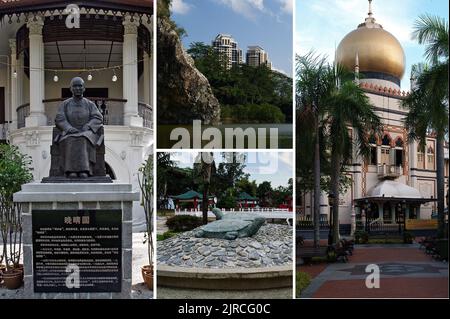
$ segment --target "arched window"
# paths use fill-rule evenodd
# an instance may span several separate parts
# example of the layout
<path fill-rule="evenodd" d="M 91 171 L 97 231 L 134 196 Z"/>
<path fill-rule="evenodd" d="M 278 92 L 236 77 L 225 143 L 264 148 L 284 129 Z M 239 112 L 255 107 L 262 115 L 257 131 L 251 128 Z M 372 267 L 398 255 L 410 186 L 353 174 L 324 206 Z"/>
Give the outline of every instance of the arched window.
<path fill-rule="evenodd" d="M 425 165 L 424 154 L 422 148 L 419 146 L 417 149 L 417 167 L 421 169 L 424 169 L 425 167 L 424 163 Z"/>
<path fill-rule="evenodd" d="M 399 137 L 395 140 L 395 165 L 398 166 L 403 166 L 403 160 L 404 156 L 403 155 L 404 149 L 404 144 L 403 140 Z"/>
<path fill-rule="evenodd" d="M 391 144 L 391 139 L 389 135 L 387 134 L 385 134 L 382 139 L 381 158 L 381 164 L 391 165 L 391 160 L 390 156 L 391 150 L 390 148 Z"/>
<path fill-rule="evenodd" d="M 390 146 L 391 144 L 391 139 L 389 135 L 387 134 L 385 134 L 382 139 L 382 145 L 385 146 Z"/>
<path fill-rule="evenodd" d="M 435 161 L 434 150 L 432 146 L 428 146 L 427 149 L 427 169 L 434 170 L 435 168 Z"/>

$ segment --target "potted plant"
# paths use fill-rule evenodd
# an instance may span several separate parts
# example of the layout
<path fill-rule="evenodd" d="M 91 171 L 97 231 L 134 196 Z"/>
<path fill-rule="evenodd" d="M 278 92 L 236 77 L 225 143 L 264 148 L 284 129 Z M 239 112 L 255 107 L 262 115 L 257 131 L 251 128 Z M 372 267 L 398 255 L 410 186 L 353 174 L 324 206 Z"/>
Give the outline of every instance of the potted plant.
<path fill-rule="evenodd" d="M 148 288 L 151 290 L 153 289 L 153 257 L 154 253 L 153 238 L 153 207 L 152 203 L 153 183 L 153 155 L 150 155 L 139 170 L 138 180 L 141 191 L 142 196 L 141 200 L 141 204 L 144 209 L 146 221 L 146 232 L 145 241 L 147 244 L 148 252 L 149 264 L 142 266 L 141 268 L 143 279 Z"/>
<path fill-rule="evenodd" d="M 13 202 L 13 194 L 21 190 L 21 185 L 31 181 L 32 177 L 30 170 L 31 161 L 29 157 L 21 154 L 16 146 L 6 144 L 0 145 L 0 232 L 3 244 L 2 256 L 1 260 L 6 264 L 2 271 L 2 275 L 5 286 L 10 289 L 16 289 L 20 287 L 23 281 L 23 267 L 20 263 L 22 255 L 22 221 L 21 208 L 20 204 Z"/>

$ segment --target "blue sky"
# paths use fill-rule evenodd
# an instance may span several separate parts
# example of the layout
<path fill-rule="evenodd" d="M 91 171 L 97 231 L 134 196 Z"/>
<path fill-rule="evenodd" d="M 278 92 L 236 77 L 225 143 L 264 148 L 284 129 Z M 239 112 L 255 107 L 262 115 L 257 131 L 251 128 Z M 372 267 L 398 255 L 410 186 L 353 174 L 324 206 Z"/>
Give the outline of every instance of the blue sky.
<path fill-rule="evenodd" d="M 313 49 L 318 53 L 326 54 L 332 63 L 334 57 L 334 50 L 345 35 L 356 28 L 358 24 L 363 22 L 368 13 L 368 0 L 297 0 L 295 9 L 296 15 L 295 51 L 299 54 L 304 54 Z M 424 46 L 418 45 L 416 41 L 411 39 L 414 22 L 419 15 L 426 13 L 437 15 L 448 20 L 449 0 L 402 0 L 398 1 L 386 0 L 373 0 L 372 9 L 374 16 L 379 23 L 399 40 L 405 52 L 406 60 L 406 70 L 402 80 L 401 86 L 404 91 L 409 90 L 410 86 L 409 79 L 412 65 L 423 61 Z"/>
<path fill-rule="evenodd" d="M 273 188 L 274 187 L 283 186 L 287 187 L 289 178 L 293 178 L 293 152 L 288 152 L 265 151 L 263 152 L 246 152 L 246 166 L 243 172 L 250 174 L 249 180 L 255 180 L 258 184 L 264 181 L 270 181 Z M 186 151 L 184 152 L 177 152 L 171 153 L 171 159 L 175 161 L 179 167 L 193 167 L 193 163 L 199 153 L 195 151 Z M 216 165 L 221 162 L 223 162 L 222 154 L 219 152 L 214 152 L 214 158 Z"/>
<path fill-rule="evenodd" d="M 248 45 L 258 45 L 265 49 L 275 69 L 280 70 L 289 75 L 292 74 L 293 27 L 292 20 L 293 0 L 173 0 L 172 7 L 172 17 L 176 23 L 186 29 L 188 35 L 182 40 L 185 48 L 189 47 L 190 43 L 200 41 L 210 45 L 218 33 L 231 34 L 243 51 L 244 59 Z"/>

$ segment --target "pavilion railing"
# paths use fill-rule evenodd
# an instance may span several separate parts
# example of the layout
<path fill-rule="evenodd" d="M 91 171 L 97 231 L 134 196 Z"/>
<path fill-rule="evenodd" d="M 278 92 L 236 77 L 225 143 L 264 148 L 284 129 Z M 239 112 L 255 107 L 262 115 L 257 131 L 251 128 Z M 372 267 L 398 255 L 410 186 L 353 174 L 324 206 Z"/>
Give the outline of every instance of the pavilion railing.
<path fill-rule="evenodd" d="M 356 221 L 357 229 L 368 232 L 373 234 L 380 233 L 403 233 L 405 226 L 404 220 L 397 220 L 393 222 L 391 221 L 384 221 L 379 218 L 374 219 L 357 219 Z"/>
<path fill-rule="evenodd" d="M 147 104 L 139 102 L 138 105 L 138 113 L 143 119 L 143 126 L 148 128 L 152 128 L 153 116 L 153 111 L 151 106 Z"/>
<path fill-rule="evenodd" d="M 104 121 L 104 125 L 124 125 L 124 107 L 127 100 L 123 99 L 96 97 L 86 97 L 96 104 L 100 112 L 102 113 Z M 53 126 L 55 117 L 59 106 L 64 99 L 60 98 L 48 99 L 43 101 L 47 118 L 47 126 Z M 138 103 L 138 112 L 144 121 L 144 127 L 152 128 L 152 109 L 150 105 L 143 103 Z M 22 105 L 17 108 L 17 115 L 18 127 L 19 129 L 25 127 L 25 118 L 30 115 L 30 104 L 28 103 Z"/>
<path fill-rule="evenodd" d="M 30 114 L 30 104 L 28 103 L 22 105 L 17 108 L 17 119 L 18 123 L 16 127 L 21 128 L 25 127 L 25 118 L 29 116 Z"/>
<path fill-rule="evenodd" d="M 396 178 L 403 174 L 401 166 L 392 165 L 388 164 L 381 164 L 377 166 L 377 174 L 379 178 Z"/>

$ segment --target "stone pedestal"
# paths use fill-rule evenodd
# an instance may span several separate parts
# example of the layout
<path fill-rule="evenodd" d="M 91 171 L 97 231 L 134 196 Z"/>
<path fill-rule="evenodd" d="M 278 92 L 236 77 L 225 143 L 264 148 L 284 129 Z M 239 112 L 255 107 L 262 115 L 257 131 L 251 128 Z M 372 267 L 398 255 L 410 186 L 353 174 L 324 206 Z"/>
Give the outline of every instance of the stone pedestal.
<path fill-rule="evenodd" d="M 72 183 L 68 184 L 52 183 L 31 183 L 22 186 L 22 190 L 14 195 L 14 201 L 22 203 L 23 229 L 23 249 L 25 298 L 40 298 L 89 299 L 100 298 L 104 299 L 119 298 L 130 298 L 131 292 L 132 268 L 132 202 L 139 200 L 139 192 L 133 192 L 131 184 L 111 183 Z M 54 290 L 50 292 L 43 292 L 42 286 L 35 292 L 35 274 L 37 267 L 36 263 L 41 261 L 42 251 L 37 252 L 37 247 L 43 247 L 41 243 L 43 237 L 46 243 L 46 232 L 38 231 L 38 225 L 40 230 L 45 229 L 45 225 L 48 224 L 48 234 L 54 236 L 56 232 L 51 233 L 51 229 L 59 231 L 58 235 L 65 234 L 67 227 L 73 227 L 80 236 L 93 234 L 81 226 L 94 228 L 99 226 L 103 228 L 98 231 L 105 231 L 108 227 L 104 228 L 100 223 L 111 223 L 114 219 L 118 227 L 111 227 L 117 234 L 115 243 L 119 242 L 116 252 L 116 261 L 120 270 L 115 273 L 119 279 L 115 284 L 114 292 L 108 290 L 98 291 L 85 291 L 97 289 L 84 286 L 81 280 L 81 287 L 60 287 L 55 290 L 55 285 L 43 289 Z M 60 244 L 64 251 L 61 259 L 67 258 L 67 250 L 72 254 L 74 250 L 91 244 L 72 247 L 66 244 Z M 84 280 L 82 266 L 79 277 Z M 54 227 L 54 223 L 62 224 L 61 228 Z M 60 251 L 59 244 L 51 248 Z M 40 273 L 38 277 L 45 281 L 44 276 Z M 92 258 L 92 255 L 87 254 L 86 259 Z M 112 220 L 107 220 L 110 212 Z M 97 245 L 102 246 L 96 242 L 92 246 Z M 69 216 L 83 216 L 73 218 Z M 51 242 L 56 241 L 53 236 Z M 43 268 L 39 268 L 41 272 Z"/>

